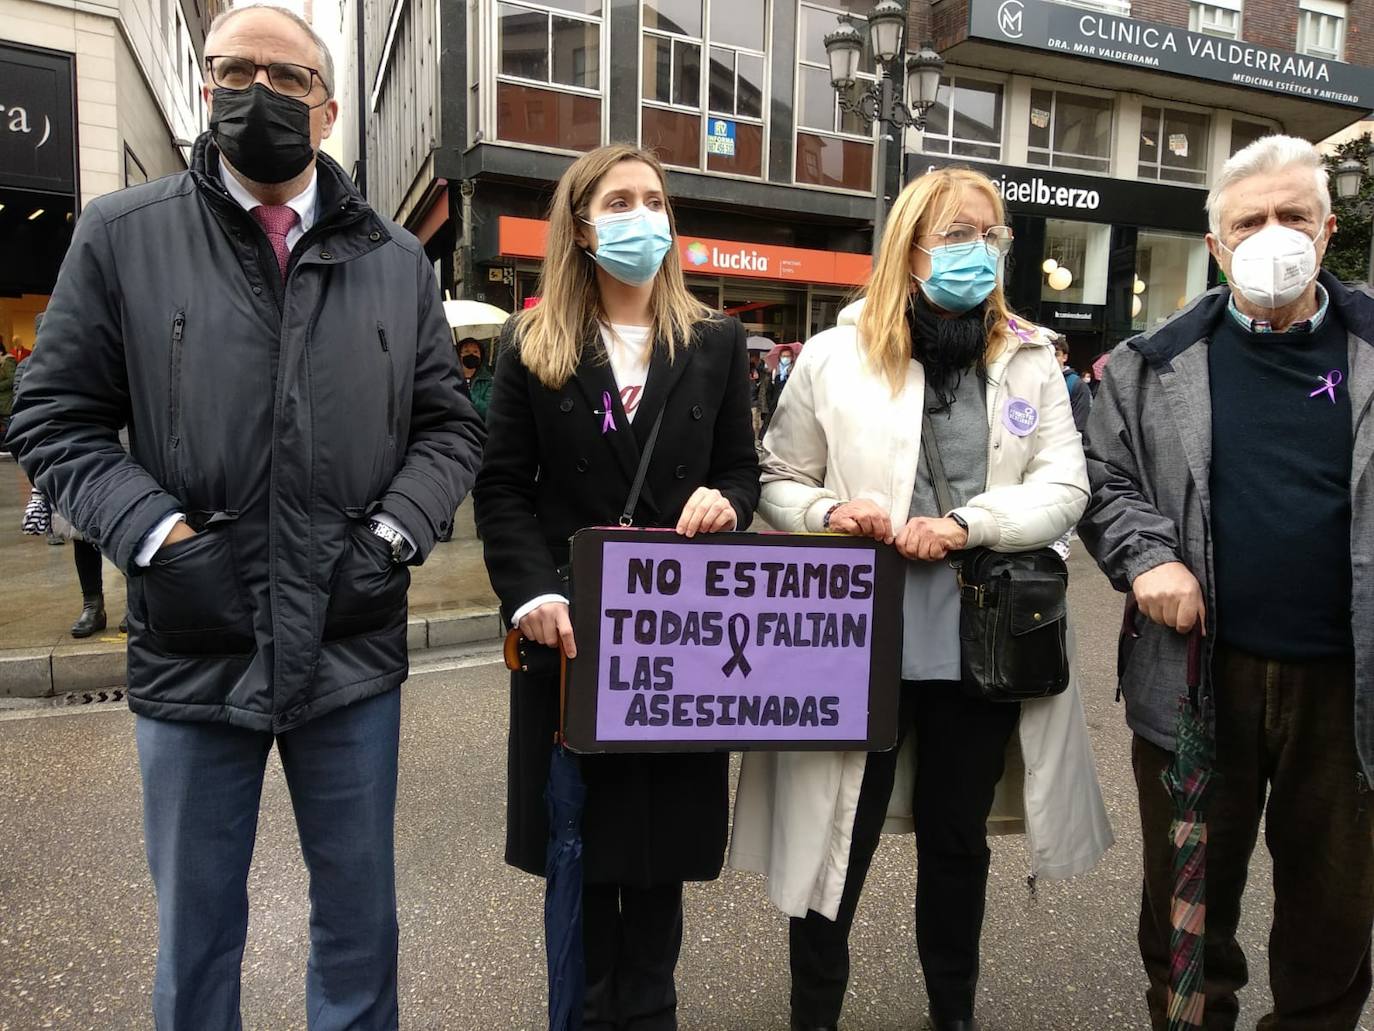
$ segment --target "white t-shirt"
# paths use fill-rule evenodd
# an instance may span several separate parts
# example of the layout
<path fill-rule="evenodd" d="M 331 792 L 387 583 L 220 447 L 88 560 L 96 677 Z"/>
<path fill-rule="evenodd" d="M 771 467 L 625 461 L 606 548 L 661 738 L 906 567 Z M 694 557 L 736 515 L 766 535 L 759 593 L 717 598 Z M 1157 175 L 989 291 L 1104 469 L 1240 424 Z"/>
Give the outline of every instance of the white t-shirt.
<path fill-rule="evenodd" d="M 644 387 L 647 379 L 652 341 L 652 327 L 601 324 L 601 335 L 608 354 L 612 371 L 628 421 L 632 423 L 643 396 Z"/>
<path fill-rule="evenodd" d="M 642 399 L 649 368 L 652 327 L 644 327 L 602 324 L 600 330 L 627 420 L 632 423 Z M 536 596 L 513 613 L 512 626 L 517 627 L 523 617 L 544 604 L 551 602 L 567 604 L 568 598 L 555 594 Z"/>

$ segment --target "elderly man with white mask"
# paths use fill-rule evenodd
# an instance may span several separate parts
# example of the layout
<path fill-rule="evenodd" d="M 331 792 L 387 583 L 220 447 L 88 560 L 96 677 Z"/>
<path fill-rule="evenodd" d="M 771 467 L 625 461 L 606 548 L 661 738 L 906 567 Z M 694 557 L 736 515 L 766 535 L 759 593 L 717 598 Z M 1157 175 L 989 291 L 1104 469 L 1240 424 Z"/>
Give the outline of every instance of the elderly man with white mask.
<path fill-rule="evenodd" d="M 1374 452 L 1374 294 L 1348 288 L 1319 268 L 1336 225 L 1321 156 L 1304 140 L 1273 135 L 1232 156 L 1208 196 L 1209 246 L 1228 279 L 1164 324 L 1116 348 L 1089 420 L 1087 453 L 1093 495 L 1079 533 L 1118 589 L 1133 592 L 1139 611 L 1126 631 L 1119 674 L 1131 730 L 1144 840 L 1144 884 L 1138 939 L 1149 982 L 1146 996 L 1154 1029 L 1166 1028 L 1170 949 L 1171 803 L 1160 774 L 1171 762 L 1191 634 L 1201 634 L 1201 700 L 1217 746 L 1208 820 L 1204 996 L 1207 1029 L 1233 1029 L 1248 967 L 1236 937 L 1242 894 L 1261 819 L 1274 869 L 1275 913 L 1268 954 L 1274 1008 L 1258 1022 L 1263 1031 L 1355 1029 L 1370 991 L 1374 885 L 1371 782 L 1374 758 L 1374 481 L 1366 473 Z"/>

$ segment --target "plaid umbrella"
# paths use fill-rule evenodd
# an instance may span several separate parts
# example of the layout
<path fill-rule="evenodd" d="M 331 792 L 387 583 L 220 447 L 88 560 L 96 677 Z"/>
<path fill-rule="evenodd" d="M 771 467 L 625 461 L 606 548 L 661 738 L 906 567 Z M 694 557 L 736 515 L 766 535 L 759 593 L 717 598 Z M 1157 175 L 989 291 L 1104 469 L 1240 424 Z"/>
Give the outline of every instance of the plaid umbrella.
<path fill-rule="evenodd" d="M 1214 758 L 1214 744 L 1200 700 L 1201 666 L 1201 628 L 1195 628 L 1190 636 L 1188 650 L 1188 691 L 1181 696 L 1174 759 L 1161 777 L 1175 804 L 1171 832 L 1174 849 L 1171 924 L 1170 988 L 1167 1013 L 1169 1031 L 1180 1031 L 1203 1027 L 1205 1006 L 1203 988 L 1206 899 L 1205 885 L 1207 830 L 1205 814 Z"/>
<path fill-rule="evenodd" d="M 549 1031 L 581 1031 L 585 993 L 585 967 L 582 900 L 583 872 L 581 826 L 586 794 L 577 757 L 566 749 L 563 731 L 567 683 L 567 657 L 559 651 L 560 698 L 559 727 L 555 733 L 548 780 L 545 787 L 550 833 L 546 854 L 545 932 L 548 991 Z M 530 671 L 525 638 L 513 629 L 506 639 L 505 659 L 508 669 Z"/>

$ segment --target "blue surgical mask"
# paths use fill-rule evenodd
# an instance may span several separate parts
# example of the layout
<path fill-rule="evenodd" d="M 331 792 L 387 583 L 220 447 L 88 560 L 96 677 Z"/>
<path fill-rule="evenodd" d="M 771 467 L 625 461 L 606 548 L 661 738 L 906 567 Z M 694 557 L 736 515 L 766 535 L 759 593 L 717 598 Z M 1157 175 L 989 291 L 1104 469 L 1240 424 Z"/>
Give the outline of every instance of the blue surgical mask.
<path fill-rule="evenodd" d="M 654 278 L 673 243 L 667 212 L 638 208 L 631 211 L 605 215 L 593 221 L 582 219 L 595 227 L 597 235 L 597 250 L 590 255 L 596 263 L 617 280 L 632 286 L 643 286 Z"/>
<path fill-rule="evenodd" d="M 920 248 L 931 257 L 931 272 L 929 278 L 922 280 L 914 276 L 928 300 L 940 309 L 955 314 L 961 314 L 984 302 L 997 286 L 1000 256 L 997 250 L 982 241 L 947 245 L 928 250 Z"/>

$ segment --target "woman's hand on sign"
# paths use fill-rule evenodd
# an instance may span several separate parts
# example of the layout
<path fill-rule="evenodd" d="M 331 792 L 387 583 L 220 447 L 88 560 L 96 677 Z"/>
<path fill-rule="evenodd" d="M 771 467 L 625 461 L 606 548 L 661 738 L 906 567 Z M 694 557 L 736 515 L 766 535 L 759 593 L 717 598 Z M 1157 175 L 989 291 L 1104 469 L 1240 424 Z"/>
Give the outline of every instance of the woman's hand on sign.
<path fill-rule="evenodd" d="M 518 627 L 524 638 L 552 648 L 561 648 L 568 659 L 576 657 L 576 647 L 567 604 L 560 602 L 548 602 L 531 611 L 520 620 Z"/>
<path fill-rule="evenodd" d="M 736 529 L 737 515 L 733 506 L 717 489 L 698 487 L 689 499 L 683 509 L 676 527 L 676 532 L 690 538 L 699 533 L 727 532 Z"/>
<path fill-rule="evenodd" d="M 899 553 L 908 560 L 933 561 L 943 560 L 950 552 L 964 548 L 968 541 L 968 532 L 952 518 L 938 518 L 918 517 L 910 520 L 896 535 L 895 545 Z"/>
<path fill-rule="evenodd" d="M 1132 583 L 1132 589 L 1141 612 L 1151 621 L 1171 628 L 1181 633 L 1189 633 L 1195 625 L 1201 624 L 1205 630 L 1205 605 L 1200 584 L 1187 566 L 1179 562 L 1167 562 L 1138 575 Z"/>
<path fill-rule="evenodd" d="M 830 531 L 861 537 L 868 537 L 890 545 L 894 540 L 890 518 L 887 512 L 870 500 L 861 499 L 844 503 L 835 508 L 830 514 L 829 527 Z"/>

